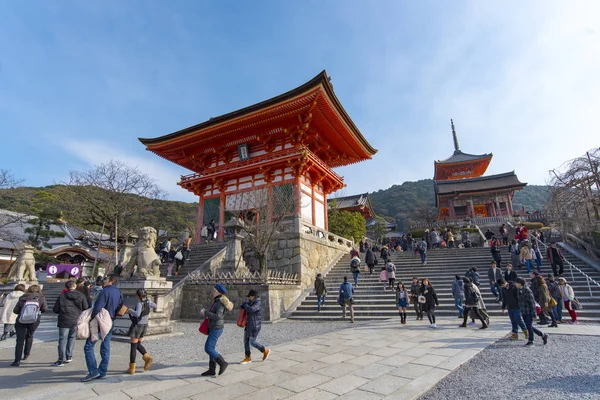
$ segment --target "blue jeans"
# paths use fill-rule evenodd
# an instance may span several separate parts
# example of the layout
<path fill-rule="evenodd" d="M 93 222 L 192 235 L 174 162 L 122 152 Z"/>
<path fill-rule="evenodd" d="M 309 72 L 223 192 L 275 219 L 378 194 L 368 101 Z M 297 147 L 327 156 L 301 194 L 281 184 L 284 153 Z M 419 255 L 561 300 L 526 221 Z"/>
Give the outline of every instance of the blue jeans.
<path fill-rule="evenodd" d="M 512 332 L 514 333 L 518 333 L 519 326 L 522 330 L 526 330 L 527 328 L 522 318 L 521 317 L 520 310 L 518 309 L 507 309 L 507 312 L 509 316 L 511 322 L 512 328 Z"/>
<path fill-rule="evenodd" d="M 260 351 L 263 354 L 265 350 L 264 346 L 263 346 L 256 341 L 256 337 L 253 337 L 249 336 L 247 329 L 244 332 L 244 341 L 245 355 L 249 357 L 251 355 L 251 351 L 250 346 L 254 347 Z"/>
<path fill-rule="evenodd" d="M 459 317 L 463 318 L 464 309 L 462 306 L 462 300 L 459 298 L 455 298 L 455 306 L 459 313 Z"/>
<path fill-rule="evenodd" d="M 534 267 L 534 265 L 533 260 L 525 260 L 526 264 L 526 266 L 528 274 L 530 274 L 532 271 Z"/>
<path fill-rule="evenodd" d="M 356 285 L 358 285 L 358 282 L 359 272 L 353 272 L 353 276 L 355 284 Z"/>
<path fill-rule="evenodd" d="M 209 356 L 210 360 L 214 361 L 221 356 L 216 350 L 216 345 L 219 338 L 223 334 L 223 329 L 209 329 L 209 333 L 207 339 L 205 343 L 205 351 Z"/>
<path fill-rule="evenodd" d="M 557 305 L 552 307 L 553 315 L 554 313 L 555 320 L 560 321 L 562 321 L 563 299 L 562 301 L 562 298 L 555 298 Z"/>
<path fill-rule="evenodd" d="M 100 349 L 101 361 L 100 365 L 98 367 L 95 355 L 94 349 L 96 342 L 92 342 L 90 337 L 87 339 L 84 347 L 84 351 L 87 368 L 90 375 L 95 375 L 99 374 L 102 376 L 106 376 L 110 358 L 110 343 L 112 336 L 112 327 L 110 331 L 102 341 Z"/>
<path fill-rule="evenodd" d="M 324 306 L 326 298 L 326 295 L 322 295 L 324 296 L 317 296 L 318 306 L 318 311 L 320 311 L 322 306 Z"/>
<path fill-rule="evenodd" d="M 529 336 L 528 339 L 529 342 L 533 342 L 534 334 L 534 333 L 541 337 L 543 337 L 544 336 L 542 332 L 533 326 L 533 315 L 523 315 L 523 319 L 528 331 Z"/>
<path fill-rule="evenodd" d="M 71 328 L 59 328 L 58 353 L 58 360 L 63 362 L 72 358 L 76 339 L 77 327 Z"/>
<path fill-rule="evenodd" d="M 540 273 L 541 271 L 542 260 L 540 260 L 536 258 L 535 263 L 537 268 L 537 272 Z"/>
<path fill-rule="evenodd" d="M 498 297 L 498 291 L 496 289 L 496 284 L 490 284 L 490 288 L 492 293 L 495 297 Z"/>
<path fill-rule="evenodd" d="M 424 263 L 427 261 L 427 256 L 426 252 L 419 251 L 420 256 L 421 258 L 421 262 Z"/>

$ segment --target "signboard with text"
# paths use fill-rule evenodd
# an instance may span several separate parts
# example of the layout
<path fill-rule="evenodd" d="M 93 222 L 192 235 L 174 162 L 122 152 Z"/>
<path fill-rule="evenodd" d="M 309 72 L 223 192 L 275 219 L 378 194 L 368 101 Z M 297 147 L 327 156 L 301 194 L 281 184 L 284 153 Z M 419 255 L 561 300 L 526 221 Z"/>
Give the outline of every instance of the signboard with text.
<path fill-rule="evenodd" d="M 82 267 L 81 265 L 63 264 L 52 264 L 48 263 L 46 268 L 47 276 L 55 276 L 64 272 L 68 273 L 70 277 L 81 277 Z"/>

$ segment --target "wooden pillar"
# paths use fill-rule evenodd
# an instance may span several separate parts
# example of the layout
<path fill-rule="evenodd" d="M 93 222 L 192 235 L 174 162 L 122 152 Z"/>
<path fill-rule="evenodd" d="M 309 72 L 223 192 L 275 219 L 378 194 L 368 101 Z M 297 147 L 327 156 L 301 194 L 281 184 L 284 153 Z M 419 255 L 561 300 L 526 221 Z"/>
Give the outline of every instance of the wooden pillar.
<path fill-rule="evenodd" d="M 512 204 L 512 198 L 511 193 L 508 193 L 507 196 L 507 204 L 509 216 L 511 216 L 515 213 L 514 212 Z"/>
<path fill-rule="evenodd" d="M 204 200 L 203 196 L 199 196 L 199 200 L 198 215 L 197 219 L 196 236 L 196 240 L 195 240 L 197 244 L 201 243 L 201 231 L 203 227 Z"/>
<path fill-rule="evenodd" d="M 217 240 L 222 241 L 224 240 L 224 236 L 225 230 L 224 232 L 225 214 L 225 202 L 226 196 L 224 192 L 221 192 L 220 198 L 219 215 L 219 224 Z"/>
<path fill-rule="evenodd" d="M 498 216 L 502 216 L 502 212 L 499 201 L 498 200 L 498 196 L 494 196 L 495 205 L 497 206 L 497 214 Z"/>
<path fill-rule="evenodd" d="M 450 218 L 453 219 L 455 218 L 455 214 L 454 203 L 452 198 L 450 198 L 449 201 L 449 208 Z"/>
<path fill-rule="evenodd" d="M 301 189 L 300 176 L 296 176 L 294 179 L 294 194 L 295 200 L 294 204 L 295 212 L 302 220 L 302 193 Z"/>
<path fill-rule="evenodd" d="M 328 210 L 327 195 L 323 189 L 324 207 L 324 214 L 325 212 L 324 219 L 324 228 L 327 232 L 328 230 Z"/>
<path fill-rule="evenodd" d="M 312 225 L 315 226 L 316 226 L 316 220 L 315 193 L 315 188 L 311 181 L 311 195 L 312 215 Z"/>
<path fill-rule="evenodd" d="M 472 197 L 469 197 L 469 201 L 471 208 L 471 217 L 474 218 L 475 218 L 476 215 L 475 214 L 474 203 Z"/>

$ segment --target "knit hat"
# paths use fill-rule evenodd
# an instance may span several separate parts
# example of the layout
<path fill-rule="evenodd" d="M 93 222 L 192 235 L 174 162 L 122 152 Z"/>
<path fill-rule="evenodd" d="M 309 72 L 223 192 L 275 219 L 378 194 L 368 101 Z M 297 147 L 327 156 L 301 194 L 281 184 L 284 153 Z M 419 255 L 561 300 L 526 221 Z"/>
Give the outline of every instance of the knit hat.
<path fill-rule="evenodd" d="M 214 288 L 221 294 L 227 294 L 227 290 L 223 284 L 219 283 L 217 284 L 216 284 Z"/>

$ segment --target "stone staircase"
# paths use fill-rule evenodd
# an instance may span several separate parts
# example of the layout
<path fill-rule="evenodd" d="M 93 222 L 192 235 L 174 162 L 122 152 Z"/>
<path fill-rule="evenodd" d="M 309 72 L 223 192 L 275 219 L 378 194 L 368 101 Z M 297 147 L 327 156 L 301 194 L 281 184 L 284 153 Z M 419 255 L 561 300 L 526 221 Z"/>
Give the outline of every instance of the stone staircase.
<path fill-rule="evenodd" d="M 214 242 L 206 244 L 196 244 L 192 245 L 190 256 L 189 258 L 181 268 L 178 275 L 176 276 L 167 277 L 167 281 L 172 281 L 174 285 L 190 273 L 199 267 L 226 246 L 226 242 Z M 163 264 L 161 268 L 161 276 L 166 277 L 167 275 L 168 264 Z"/>
<path fill-rule="evenodd" d="M 42 282 L 43 287 L 42 291 L 46 299 L 48 307 L 48 314 L 53 314 L 52 309 L 58 297 L 61 295 L 62 291 L 65 287 L 65 282 Z"/>
<path fill-rule="evenodd" d="M 418 255 L 411 253 L 392 253 L 391 258 L 397 269 L 395 282 L 402 281 L 409 287 L 413 276 L 429 278 L 436 289 L 440 303 L 436 310 L 436 315 L 442 317 L 458 317 L 451 293 L 451 287 L 456 275 L 463 276 L 469 268 L 475 266 L 480 274 L 481 290 L 488 312 L 492 318 L 501 316 L 501 305 L 494 302 L 494 298 L 489 288 L 487 273 L 492 258 L 489 248 L 470 248 L 468 249 L 443 249 L 429 251 L 427 265 L 422 266 Z M 372 276 L 362 271 L 359 278 L 359 285 L 355 293 L 355 317 L 359 320 L 368 320 L 398 318 L 398 313 L 395 303 L 395 292 L 390 290 L 384 291 L 383 284 L 378 280 L 382 265 L 378 265 Z M 338 289 L 345 275 L 353 283 L 349 265 L 350 255 L 345 255 L 325 277 L 329 294 L 324 309 L 317 313 L 317 299 L 315 294 L 309 295 L 291 315 L 290 319 L 307 320 L 340 320 L 341 312 L 337 302 Z M 566 264 L 564 276 L 572 287 L 584 308 L 578 312 L 579 320 L 587 322 L 600 322 L 600 287 L 591 283 L 592 297 L 589 292 L 585 277 L 573 268 L 573 278 Z M 565 258 L 598 282 L 600 278 L 600 272 L 567 252 L 564 252 Z M 520 277 L 529 280 L 525 267 L 515 270 Z M 551 272 L 550 266 L 545 260 L 541 271 L 545 275 Z M 503 263 L 510 259 L 506 246 L 502 251 Z M 410 311 L 410 320 L 414 318 L 414 312 Z M 563 319 L 569 315 L 563 310 Z"/>

